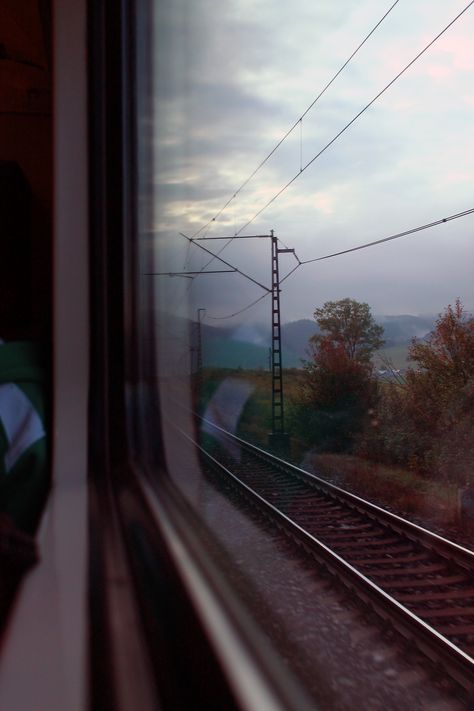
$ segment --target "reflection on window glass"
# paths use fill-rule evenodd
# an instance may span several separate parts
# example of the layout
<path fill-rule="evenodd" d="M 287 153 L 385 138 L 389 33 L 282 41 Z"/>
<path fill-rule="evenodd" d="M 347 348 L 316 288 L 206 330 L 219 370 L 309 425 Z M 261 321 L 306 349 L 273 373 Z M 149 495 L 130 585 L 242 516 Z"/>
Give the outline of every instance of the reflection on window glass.
<path fill-rule="evenodd" d="M 230 0 L 225 3 L 170 1 L 157 3 L 153 46 L 147 70 L 152 79 L 153 113 L 150 142 L 153 147 L 152 216 L 142 226 L 142 298 L 154 327 L 152 336 L 169 474 L 213 533 L 233 585 L 283 659 L 323 708 L 399 708 L 404 702 L 414 708 L 464 708 L 469 695 L 466 678 L 474 668 L 474 429 L 474 300 L 472 272 L 473 49 L 474 13 L 465 1 L 363 2 L 274 3 L 267 0 Z M 416 642 L 420 634 L 427 636 L 428 656 Z M 395 616 L 394 608 L 410 611 L 405 621 Z M 433 677 L 433 664 L 442 664 L 439 679 Z M 327 563 L 332 550 L 343 563 Z"/>

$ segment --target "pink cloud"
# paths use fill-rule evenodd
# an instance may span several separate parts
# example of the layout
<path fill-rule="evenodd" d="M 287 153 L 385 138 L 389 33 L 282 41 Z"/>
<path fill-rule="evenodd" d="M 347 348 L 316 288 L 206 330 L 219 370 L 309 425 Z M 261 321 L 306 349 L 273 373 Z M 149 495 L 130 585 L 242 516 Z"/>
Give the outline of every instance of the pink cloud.
<path fill-rule="evenodd" d="M 440 38 L 410 70 L 410 75 L 427 76 L 436 81 L 440 81 L 452 77 L 460 72 L 474 72 L 474 43 L 471 36 L 458 32 L 452 32 Z M 391 44 L 387 44 L 378 63 L 379 71 L 384 78 L 391 73 L 397 73 L 413 55 L 414 48 L 420 49 L 428 44 L 432 37 L 426 34 L 422 34 L 417 41 L 410 40 L 409 42 L 398 39 Z"/>
<path fill-rule="evenodd" d="M 474 71 L 474 44 L 471 36 L 460 34 L 462 33 L 452 33 L 441 38 L 433 50 L 435 54 L 446 54 L 450 55 L 451 62 L 454 69 L 460 71 Z"/>
<path fill-rule="evenodd" d="M 453 75 L 453 68 L 444 65 L 438 64 L 433 64 L 425 67 L 425 73 L 435 80 L 440 80 L 445 79 Z"/>
<path fill-rule="evenodd" d="M 451 184 L 466 183 L 472 181 L 472 173 L 468 171 L 457 170 L 453 170 L 445 173 L 444 177 L 445 181 Z"/>

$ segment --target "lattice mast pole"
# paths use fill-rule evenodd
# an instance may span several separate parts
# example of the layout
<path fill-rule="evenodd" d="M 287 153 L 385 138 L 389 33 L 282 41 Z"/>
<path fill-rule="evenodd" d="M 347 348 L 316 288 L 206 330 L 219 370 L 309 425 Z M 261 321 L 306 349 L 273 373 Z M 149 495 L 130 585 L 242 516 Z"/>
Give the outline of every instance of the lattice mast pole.
<path fill-rule="evenodd" d="M 197 390 L 199 394 L 202 387 L 203 374 L 202 370 L 203 366 L 202 338 L 202 318 L 201 314 L 205 315 L 206 309 L 204 308 L 198 308 L 197 311 L 197 372 L 196 381 L 197 379 Z"/>
<path fill-rule="evenodd" d="M 278 249 L 278 239 L 274 234 L 274 230 L 270 230 L 270 235 L 248 235 L 234 236 L 233 238 L 216 236 L 193 238 L 188 238 L 190 242 L 196 243 L 207 240 L 252 239 L 271 239 L 271 288 L 269 289 L 247 275 L 254 283 L 271 293 L 272 299 L 271 323 L 272 327 L 272 343 L 270 351 L 270 366 L 272 374 L 272 435 L 273 445 L 280 448 L 287 444 L 288 437 L 284 431 L 284 410 L 283 387 L 282 358 L 281 332 L 280 295 L 279 262 L 279 253 L 291 253 L 295 254 L 295 250 L 287 248 Z M 208 252 L 228 266 L 233 266 L 199 245 L 204 251 Z M 230 271 L 239 272 L 234 266 Z"/>
<path fill-rule="evenodd" d="M 294 253 L 294 249 L 278 249 L 278 240 L 274 234 L 274 230 L 271 230 L 271 268 L 272 326 L 271 364 L 272 376 L 272 435 L 284 435 L 284 405 L 283 382 L 282 359 L 281 328 L 280 293 L 279 268 L 279 260 L 278 258 L 280 253 Z"/>

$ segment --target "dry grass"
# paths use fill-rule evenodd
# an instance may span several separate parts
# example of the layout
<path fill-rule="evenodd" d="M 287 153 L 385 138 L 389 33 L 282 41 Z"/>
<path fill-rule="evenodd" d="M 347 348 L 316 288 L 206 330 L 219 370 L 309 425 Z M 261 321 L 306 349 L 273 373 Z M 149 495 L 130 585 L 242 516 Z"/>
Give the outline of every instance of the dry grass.
<path fill-rule="evenodd" d="M 441 481 L 431 481 L 411 471 L 371 462 L 355 456 L 339 454 L 306 454 L 302 443 L 294 436 L 292 440 L 293 460 L 297 464 L 305 460 L 304 468 L 311 464 L 319 475 L 354 493 L 401 514 L 443 526 L 455 523 L 457 515 L 457 490 L 455 486 Z M 253 390 L 242 412 L 237 432 L 243 438 L 266 449 L 268 442 L 268 435 L 271 425 L 271 374 L 267 371 L 216 369 L 204 369 L 202 400 L 205 404 L 222 381 L 229 377 L 235 378 L 252 384 Z M 301 371 L 288 369 L 284 374 L 287 405 L 298 396 L 298 390 L 301 385 L 303 376 Z"/>
<path fill-rule="evenodd" d="M 413 514 L 428 521 L 446 525 L 455 523 L 457 515 L 457 487 L 452 484 L 430 481 L 412 472 L 367 461 L 355 456 L 328 454 L 316 454 L 310 458 L 315 471 L 324 478 L 354 493 L 390 509 L 405 514 Z"/>

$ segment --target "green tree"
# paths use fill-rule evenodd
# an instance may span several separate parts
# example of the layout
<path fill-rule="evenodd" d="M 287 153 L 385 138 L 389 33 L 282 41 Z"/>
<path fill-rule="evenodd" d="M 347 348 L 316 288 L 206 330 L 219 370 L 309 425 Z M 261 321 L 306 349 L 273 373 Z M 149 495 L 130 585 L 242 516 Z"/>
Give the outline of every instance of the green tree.
<path fill-rule="evenodd" d="M 373 318 L 368 304 L 359 302 L 349 298 L 336 301 L 328 301 L 322 307 L 315 310 L 314 317 L 322 333 L 312 337 L 311 341 L 318 347 L 324 339 L 329 338 L 333 343 L 341 346 L 350 360 L 368 364 L 373 353 L 384 344 L 383 336 L 383 327 L 377 324 Z"/>
<path fill-rule="evenodd" d="M 310 358 L 304 365 L 306 377 L 299 399 L 292 411 L 293 432 L 311 446 L 315 446 L 321 451 L 350 451 L 355 440 L 377 399 L 377 383 L 372 377 L 372 365 L 370 358 L 374 350 L 381 346 L 383 329 L 374 322 L 368 304 L 362 304 L 350 299 L 325 303 L 323 307 L 315 310 L 315 318 L 322 332 L 310 339 Z"/>

